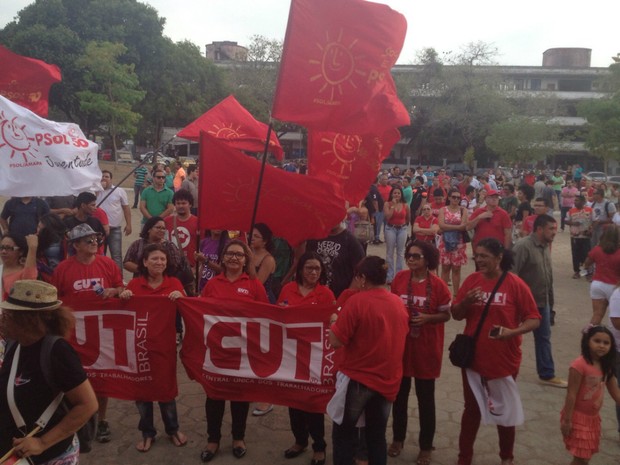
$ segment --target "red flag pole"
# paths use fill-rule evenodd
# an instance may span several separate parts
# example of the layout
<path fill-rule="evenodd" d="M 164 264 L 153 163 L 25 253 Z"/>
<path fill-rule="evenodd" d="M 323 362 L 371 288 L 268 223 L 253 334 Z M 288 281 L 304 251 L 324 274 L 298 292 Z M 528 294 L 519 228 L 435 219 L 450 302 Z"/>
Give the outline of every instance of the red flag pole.
<path fill-rule="evenodd" d="M 270 121 L 268 128 L 262 160 L 261 168 L 258 181 L 257 188 L 251 222 L 248 238 L 248 245 L 251 245 L 252 232 L 253 230 L 256 218 L 263 178 L 267 157 L 270 139 L 272 131 L 272 122 Z"/>

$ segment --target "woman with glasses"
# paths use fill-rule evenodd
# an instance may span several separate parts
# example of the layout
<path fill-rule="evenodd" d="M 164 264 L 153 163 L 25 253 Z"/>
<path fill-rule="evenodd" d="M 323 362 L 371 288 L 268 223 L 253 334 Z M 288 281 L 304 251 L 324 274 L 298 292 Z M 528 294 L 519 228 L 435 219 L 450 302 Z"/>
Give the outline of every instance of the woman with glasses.
<path fill-rule="evenodd" d="M 421 209 L 421 215 L 416 217 L 412 229 L 413 234 L 415 235 L 415 239 L 431 243 L 435 243 L 435 238 L 439 230 L 438 221 L 436 217 L 432 215 L 432 208 L 430 204 L 425 204 Z"/>
<path fill-rule="evenodd" d="M 408 226 L 410 222 L 410 213 L 409 206 L 405 202 L 403 192 L 401 188 L 397 186 L 392 188 L 389 195 L 388 201 L 384 203 L 383 209 L 385 222 L 386 259 L 388 264 L 387 283 L 391 283 L 395 274 L 404 268 L 403 256 L 408 233 Z M 394 263 L 394 255 L 396 252 L 396 267 Z"/>
<path fill-rule="evenodd" d="M 251 252 L 248 246 L 239 240 L 232 240 L 225 245 L 222 254 L 222 272 L 208 281 L 202 291 L 201 296 L 225 300 L 243 300 L 256 301 L 268 303 L 267 295 L 263 285 L 258 279 L 249 277 L 249 268 L 251 264 Z M 214 399 L 207 396 L 205 407 L 206 412 L 208 441 L 207 446 L 201 453 L 201 461 L 210 462 L 216 455 L 220 447 L 221 429 L 225 406 L 225 399 Z M 249 402 L 231 401 L 230 406 L 232 421 L 232 453 L 237 458 L 242 458 L 246 453 L 246 446 L 244 441 L 247 418 L 249 410 Z"/>
<path fill-rule="evenodd" d="M 447 284 L 452 278 L 452 285 L 455 293 L 458 291 L 461 279 L 461 267 L 467 264 L 466 244 L 464 240 L 464 234 L 466 234 L 466 227 L 468 214 L 467 209 L 460 205 L 461 199 L 461 195 L 458 189 L 451 189 L 448 195 L 449 204 L 441 209 L 439 212 L 438 222 L 441 233 L 439 236 L 438 247 L 440 253 L 441 273 L 441 277 Z"/>
<path fill-rule="evenodd" d="M 306 252 L 300 258 L 296 270 L 295 281 L 287 284 L 283 287 L 278 300 L 278 304 L 284 306 L 291 306 L 305 304 L 335 304 L 335 297 L 333 293 L 324 283 L 326 275 L 324 266 L 318 254 L 314 252 Z M 313 456 L 310 465 L 324 465 L 326 460 L 326 443 L 324 437 L 324 417 L 322 413 L 309 412 L 289 407 L 289 416 L 291 428 L 295 438 L 295 443 L 284 452 L 284 456 L 289 459 L 297 457 L 305 451 L 308 445 L 309 435 L 313 440 Z"/>
<path fill-rule="evenodd" d="M 443 351 L 444 333 L 444 323 L 450 319 L 450 308 L 451 294 L 445 282 L 432 272 L 437 268 L 439 261 L 439 251 L 429 242 L 417 240 L 407 245 L 405 257 L 408 269 L 397 274 L 391 286 L 391 291 L 402 299 L 409 313 L 409 334 L 406 340 L 403 361 L 403 376 L 398 394 L 392 408 L 393 422 L 393 441 L 388 450 L 388 455 L 395 457 L 400 455 L 406 437 L 408 414 L 408 402 L 412 376 L 415 381 L 415 390 L 418 402 L 420 432 L 418 442 L 420 450 L 416 460 L 417 465 L 430 465 L 436 424 L 435 401 L 435 381 L 440 375 Z"/>
<path fill-rule="evenodd" d="M 2 262 L 0 274 L 2 283 L 2 300 L 6 299 L 11 288 L 17 280 L 28 279 L 37 279 L 37 274 L 36 259 L 38 244 L 38 236 L 35 234 L 26 235 L 25 238 L 10 233 L 4 235 L 0 241 L 0 258 Z"/>

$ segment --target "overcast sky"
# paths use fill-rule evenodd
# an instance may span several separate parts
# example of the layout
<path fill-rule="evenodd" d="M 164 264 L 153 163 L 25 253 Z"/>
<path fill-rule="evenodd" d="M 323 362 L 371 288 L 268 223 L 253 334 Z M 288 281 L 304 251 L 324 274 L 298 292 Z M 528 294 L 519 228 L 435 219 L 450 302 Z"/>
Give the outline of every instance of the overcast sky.
<path fill-rule="evenodd" d="M 409 25 L 406 40 L 398 64 L 415 63 L 416 52 L 427 47 L 434 47 L 439 53 L 459 50 L 467 43 L 481 41 L 494 45 L 499 51 L 498 63 L 504 65 L 541 66 L 543 52 L 549 48 L 562 47 L 592 48 L 592 66 L 607 67 L 612 63 L 611 57 L 620 52 L 620 42 L 616 41 L 620 15 L 620 3 L 616 0 L 592 0 L 578 5 L 572 2 L 529 0 L 505 3 L 489 0 L 449 1 L 379 0 L 405 15 Z M 167 20 L 164 34 L 175 41 L 188 40 L 200 46 L 204 55 L 204 45 L 214 41 L 231 40 L 245 46 L 253 34 L 260 34 L 270 38 L 284 39 L 290 1 L 286 0 L 151 0 L 143 2 L 151 5 Z M 23 7 L 33 2 L 29 0 L 0 0 L 0 28 L 13 19 Z"/>

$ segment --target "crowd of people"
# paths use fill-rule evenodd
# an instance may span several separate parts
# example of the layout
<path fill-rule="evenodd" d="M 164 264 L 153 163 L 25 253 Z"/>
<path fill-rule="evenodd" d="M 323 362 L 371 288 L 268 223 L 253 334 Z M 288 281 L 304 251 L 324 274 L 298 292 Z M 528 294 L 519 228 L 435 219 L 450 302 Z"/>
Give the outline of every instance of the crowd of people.
<path fill-rule="evenodd" d="M 331 407 L 333 461 L 336 465 L 358 463 L 382 464 L 399 455 L 405 445 L 412 378 L 417 399 L 419 427 L 417 465 L 430 465 L 436 428 L 435 385 L 441 375 L 445 323 L 451 318 L 465 321 L 464 334 L 472 338 L 476 347 L 471 363 L 462 369 L 464 407 L 459 438 L 458 465 L 471 465 L 478 428 L 489 412 L 482 393 L 497 390 L 514 405 L 521 405 L 515 383 L 521 362 L 521 335 L 533 331 L 537 374 L 542 385 L 568 389 L 560 427 L 575 463 L 586 463 L 597 450 L 601 430 L 594 428 L 604 385 L 619 403 L 615 337 L 620 336 L 620 218 L 617 212 L 617 192 L 600 183 L 586 183 L 578 169 L 552 175 L 490 171 L 475 177 L 468 174 L 448 175 L 444 169 L 381 172 L 361 203 L 347 206 L 347 216 L 322 239 L 310 239 L 294 247 L 274 235 L 267 224 L 257 223 L 249 234 L 222 230 L 204 231 L 200 243 L 196 213 L 198 168 L 178 166 L 174 173 L 157 164 L 150 171 L 141 166 L 135 171 L 134 204 L 143 217 L 139 238 L 123 249 L 122 237 L 131 235 L 131 209 L 126 192 L 112 185 L 112 173 L 104 170 L 101 193 L 83 192 L 75 198 L 10 198 L 0 214 L 2 275 L 0 338 L 16 342 L 3 345 L 4 362 L 0 370 L 0 454 L 12 449 L 19 457 L 35 457 L 36 463 L 74 463 L 80 449 L 72 434 L 97 411 L 97 442 L 110 442 L 113 428 L 106 418 L 108 399 L 94 394 L 72 349 L 66 342 L 55 344 L 50 356 L 57 369 L 59 357 L 68 357 L 54 382 L 39 403 L 50 403 L 57 391 L 63 391 L 74 407 L 31 438 L 17 439 L 20 427 L 5 400 L 18 363 L 37 361 L 48 337 L 64 337 L 71 328 L 72 316 L 59 299 L 73 295 L 128 299 L 134 296 L 159 295 L 173 300 L 197 296 L 226 300 L 249 300 L 281 306 L 287 312 L 302 304 L 333 305 L 328 341 L 338 354 L 338 381 Z M 592 317 L 584 330 L 581 358 L 572 363 L 568 381 L 557 376 L 552 353 L 551 328 L 554 322 L 553 240 L 567 225 L 570 231 L 574 278 L 591 280 Z M 205 408 L 208 439 L 199 459 L 209 463 L 219 455 L 225 402 L 229 400 L 232 420 L 232 453 L 237 459 L 246 456 L 246 417 L 270 414 L 273 405 L 257 403 L 252 411 L 249 402 L 206 397 Z M 283 452 L 286 459 L 302 455 L 312 438 L 312 465 L 327 463 L 324 414 L 292 408 L 288 409 L 294 444 Z M 512 415 L 496 415 L 501 464 L 508 465 L 514 461 L 515 427 L 523 421 L 518 407 Z M 135 449 L 146 454 L 156 439 L 152 402 L 137 401 L 141 438 Z M 158 402 L 166 433 L 175 447 L 187 445 L 187 436 L 181 432 L 174 399 Z M 385 244 L 385 259 L 367 254 L 369 244 Z M 177 344 L 183 344 L 184 322 L 176 312 Z M 25 424 L 32 427 L 40 413 L 29 407 Z M 465 277 L 460 272 L 472 256 L 476 271 Z M 393 417 L 391 444 L 387 443 L 386 432 L 390 411 Z M 612 330 L 600 326 L 609 307 Z M 25 394 L 16 389 L 14 402 L 21 407 Z M 43 303 L 32 299 L 33 289 L 45 297 Z M 386 337 L 392 345 L 368 344 Z M 36 382 L 50 385 L 41 372 Z M 596 401 L 585 398 L 596 388 Z M 123 271 L 133 279 L 124 282 Z"/>

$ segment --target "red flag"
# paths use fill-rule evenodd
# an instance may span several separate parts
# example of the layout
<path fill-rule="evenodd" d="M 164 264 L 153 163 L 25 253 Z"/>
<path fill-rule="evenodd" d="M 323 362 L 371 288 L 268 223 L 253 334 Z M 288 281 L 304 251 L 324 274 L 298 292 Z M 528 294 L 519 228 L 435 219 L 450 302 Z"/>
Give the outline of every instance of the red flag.
<path fill-rule="evenodd" d="M 408 112 L 397 96 L 395 86 L 390 72 L 401 51 L 407 27 L 404 16 L 385 5 L 359 0 L 292 0 L 272 114 L 276 119 L 294 122 L 313 129 L 351 134 L 381 134 L 392 128 L 408 125 L 410 121 Z"/>
<path fill-rule="evenodd" d="M 237 149 L 263 153 L 269 125 L 258 121 L 236 100 L 234 96 L 230 95 L 180 131 L 176 136 L 195 141 L 199 141 L 201 130 Z M 283 151 L 275 133 L 271 132 L 269 150 L 279 161 L 283 159 Z"/>
<path fill-rule="evenodd" d="M 370 186 L 377 176 L 381 163 L 390 153 L 393 146 L 401 138 L 398 129 L 392 129 L 381 136 L 365 135 L 348 135 L 330 132 L 308 131 L 308 175 L 315 177 L 322 178 L 336 185 L 342 186 L 345 198 L 353 205 L 357 205 L 367 194 Z"/>
<path fill-rule="evenodd" d="M 257 222 L 268 224 L 276 236 L 286 239 L 291 245 L 295 245 L 307 239 L 326 237 L 329 231 L 345 217 L 343 190 L 324 180 L 287 172 L 266 164 L 257 214 Z M 247 230 L 250 226 L 261 166 L 260 162 L 230 147 L 223 142 L 210 136 L 205 132 L 201 132 L 200 151 L 201 198 L 199 204 L 199 227 L 211 229 L 230 229 Z"/>
<path fill-rule="evenodd" d="M 48 117 L 48 97 L 50 86 L 55 83 L 61 81 L 61 72 L 56 65 L 48 64 L 40 60 L 30 58 L 16 54 L 0 45 L 0 94 L 12 101 L 32 111 L 42 117 Z"/>
<path fill-rule="evenodd" d="M 202 385 L 207 395 L 217 399 L 227 399 L 239 401 L 260 401 L 289 406 L 307 411 L 323 412 L 334 391 L 335 381 L 334 350 L 327 339 L 330 315 L 336 310 L 335 305 L 308 305 L 287 307 L 284 312 L 281 307 L 258 302 L 242 301 L 224 301 L 212 299 L 194 298 L 180 300 L 179 309 L 187 328 L 180 356 L 188 376 Z"/>

